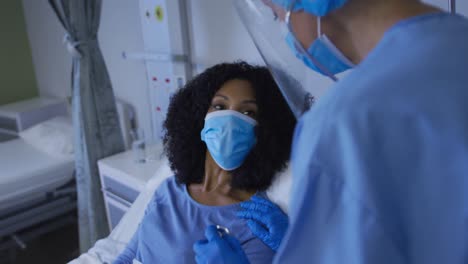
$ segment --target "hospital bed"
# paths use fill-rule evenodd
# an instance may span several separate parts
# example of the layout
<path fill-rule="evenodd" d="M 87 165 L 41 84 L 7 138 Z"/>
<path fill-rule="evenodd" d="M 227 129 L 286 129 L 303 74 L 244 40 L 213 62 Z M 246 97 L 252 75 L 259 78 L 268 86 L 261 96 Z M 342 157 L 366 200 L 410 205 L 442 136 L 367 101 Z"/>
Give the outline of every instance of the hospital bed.
<path fill-rule="evenodd" d="M 114 228 L 109 236 L 96 242 L 96 244 L 87 252 L 76 259 L 68 263 L 73 264 L 95 264 L 112 263 L 115 258 L 121 253 L 135 232 L 139 224 L 142 219 L 147 205 L 150 201 L 155 191 L 165 179 L 173 175 L 169 167 L 167 159 L 163 157 L 158 161 L 160 165 L 130 208 L 121 220 L 118 225 Z M 272 186 L 267 191 L 268 196 L 272 201 L 276 203 L 287 213 L 287 206 L 289 202 L 291 182 L 291 174 L 289 168 L 277 176 Z"/>
<path fill-rule="evenodd" d="M 76 222 L 76 187 L 74 181 L 74 166 L 72 126 L 70 117 L 59 115 L 19 132 L 17 137 L 9 138 L 0 142 L 0 253 L 13 249 L 27 247 L 27 241 L 71 222 Z M 125 145 L 129 146 L 129 130 L 134 113 L 131 106 L 119 100 L 117 104 L 117 108 Z"/>
<path fill-rule="evenodd" d="M 54 146 L 52 142 L 63 143 L 66 136 L 70 139 L 68 145 L 72 146 L 71 121 L 66 117 L 62 116 L 47 120 L 19 133 L 19 137 L 5 141 L 0 142 L 0 252 L 19 247 L 23 249 L 27 247 L 27 241 L 56 228 L 75 221 L 76 191 L 73 182 L 73 173 L 74 169 L 73 154 L 68 147 L 69 153 L 52 153 Z M 59 124 L 66 128 L 68 135 L 63 134 L 62 141 L 58 136 L 57 131 L 53 132 L 53 126 Z M 35 143 L 31 142 L 36 134 L 38 136 L 47 132 L 50 138 L 44 137 Z M 47 144 L 46 149 L 42 150 L 40 144 Z"/>
<path fill-rule="evenodd" d="M 0 175 L 0 212 L 12 207 L 32 201 L 37 200 L 43 193 L 63 185 L 72 179 L 73 171 L 73 161 L 71 157 L 62 159 L 50 156 L 44 153 L 27 143 L 20 138 L 0 143 L 1 168 Z"/>

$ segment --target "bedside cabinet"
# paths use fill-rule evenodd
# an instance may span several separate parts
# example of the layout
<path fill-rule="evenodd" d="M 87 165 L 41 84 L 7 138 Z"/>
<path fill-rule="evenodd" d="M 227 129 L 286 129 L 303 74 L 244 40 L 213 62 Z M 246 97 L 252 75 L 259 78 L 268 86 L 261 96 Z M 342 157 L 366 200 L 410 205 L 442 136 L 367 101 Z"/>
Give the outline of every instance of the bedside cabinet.
<path fill-rule="evenodd" d="M 128 210 L 139 194 L 143 189 L 147 182 L 154 174 L 161 165 L 160 157 L 162 152 L 162 145 L 154 145 L 146 149 L 147 156 L 156 158 L 150 159 L 144 163 L 136 163 L 134 154 L 131 150 L 124 152 L 102 159 L 98 161 L 98 166 L 103 195 L 104 197 L 107 217 L 110 229 L 111 230 L 117 225 L 122 217 Z"/>

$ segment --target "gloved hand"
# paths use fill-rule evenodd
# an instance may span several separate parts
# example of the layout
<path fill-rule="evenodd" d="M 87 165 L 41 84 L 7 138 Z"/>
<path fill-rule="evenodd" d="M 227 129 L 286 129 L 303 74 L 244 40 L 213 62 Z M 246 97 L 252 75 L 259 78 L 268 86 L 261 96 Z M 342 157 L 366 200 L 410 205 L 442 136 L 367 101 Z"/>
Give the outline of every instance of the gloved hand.
<path fill-rule="evenodd" d="M 197 241 L 193 246 L 193 249 L 195 253 L 195 259 L 197 264 L 210 264 L 214 263 L 225 264 L 249 264 L 247 257 L 240 244 L 240 243 L 235 237 L 228 234 L 224 234 L 220 235 L 215 225 L 212 225 L 207 227 L 205 231 L 205 236 L 207 239 Z"/>
<path fill-rule="evenodd" d="M 277 251 L 288 227 L 289 222 L 288 217 L 277 205 L 268 200 L 258 196 L 251 196 L 253 197 L 249 200 L 240 204 L 240 205 L 244 210 L 238 212 L 237 216 L 241 218 L 247 219 L 247 223 L 253 234 L 259 238 L 274 251 Z"/>

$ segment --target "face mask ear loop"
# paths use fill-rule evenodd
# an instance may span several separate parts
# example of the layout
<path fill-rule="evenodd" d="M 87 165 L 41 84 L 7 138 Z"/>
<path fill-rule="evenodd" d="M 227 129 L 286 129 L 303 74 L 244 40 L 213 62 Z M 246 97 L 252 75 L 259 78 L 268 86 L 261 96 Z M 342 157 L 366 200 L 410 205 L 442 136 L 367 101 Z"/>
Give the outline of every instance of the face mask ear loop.
<path fill-rule="evenodd" d="M 320 63 L 307 53 L 302 45 L 298 45 L 302 53 L 310 59 L 323 73 L 336 83 L 338 81 L 337 77 L 320 64 Z M 285 19 L 286 24 L 290 33 L 297 39 L 294 34 L 290 22 L 291 11 L 295 1 L 293 0 L 288 10 L 287 11 Z M 321 17 L 317 15 L 317 30 L 319 35 L 317 37 L 318 39 L 321 35 Z"/>

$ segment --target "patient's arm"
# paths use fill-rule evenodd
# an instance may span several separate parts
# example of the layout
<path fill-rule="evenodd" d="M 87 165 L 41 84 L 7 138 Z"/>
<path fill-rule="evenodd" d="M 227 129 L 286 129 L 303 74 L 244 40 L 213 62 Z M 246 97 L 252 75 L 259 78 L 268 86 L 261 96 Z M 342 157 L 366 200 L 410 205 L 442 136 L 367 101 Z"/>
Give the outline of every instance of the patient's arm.
<path fill-rule="evenodd" d="M 127 245 L 123 252 L 121 253 L 113 263 L 116 264 L 132 264 L 134 259 L 136 258 L 138 247 L 139 241 L 141 238 L 140 236 L 145 234 L 141 230 L 143 225 L 141 224 L 146 221 L 151 221 L 151 217 L 154 217 L 154 210 L 155 206 L 153 206 L 156 201 L 156 193 L 151 199 L 147 206 L 142 220 L 129 243 Z"/>
<path fill-rule="evenodd" d="M 121 253 L 113 263 L 116 264 L 132 264 L 134 259 L 136 256 L 137 247 L 138 247 L 139 228 L 135 233 L 131 240 L 128 244 L 124 251 Z"/>

